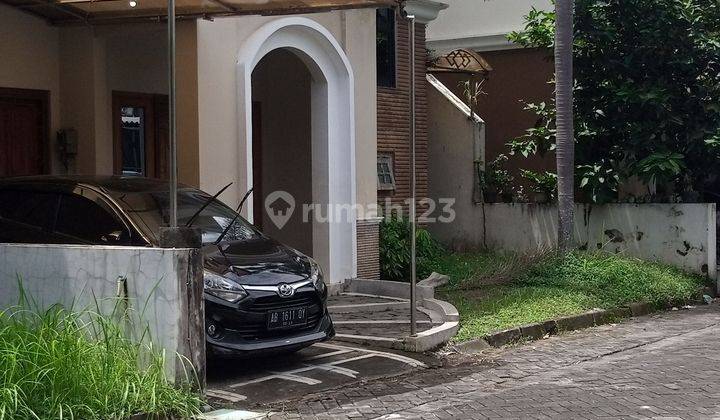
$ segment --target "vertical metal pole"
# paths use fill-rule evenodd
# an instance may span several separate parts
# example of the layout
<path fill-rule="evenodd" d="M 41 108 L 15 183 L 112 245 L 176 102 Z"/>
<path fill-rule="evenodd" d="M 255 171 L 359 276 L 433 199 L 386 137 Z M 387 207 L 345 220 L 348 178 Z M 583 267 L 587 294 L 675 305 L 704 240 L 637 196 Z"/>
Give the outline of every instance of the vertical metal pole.
<path fill-rule="evenodd" d="M 169 224 L 171 228 L 176 228 L 178 224 L 177 219 L 177 190 L 178 186 L 177 175 L 177 163 L 176 110 L 176 75 L 175 62 L 176 55 L 175 0 L 168 0 L 167 6 L 168 24 L 168 68 L 169 90 L 169 176 Z"/>
<path fill-rule="evenodd" d="M 417 335 L 416 320 L 416 283 L 417 279 L 416 260 L 416 157 L 416 103 L 415 92 L 416 88 L 415 71 L 415 15 L 408 15 L 409 25 L 410 64 L 410 117 L 411 151 L 411 195 L 410 216 L 411 230 L 410 234 L 411 238 L 411 295 L 410 299 L 411 313 L 411 336 Z"/>

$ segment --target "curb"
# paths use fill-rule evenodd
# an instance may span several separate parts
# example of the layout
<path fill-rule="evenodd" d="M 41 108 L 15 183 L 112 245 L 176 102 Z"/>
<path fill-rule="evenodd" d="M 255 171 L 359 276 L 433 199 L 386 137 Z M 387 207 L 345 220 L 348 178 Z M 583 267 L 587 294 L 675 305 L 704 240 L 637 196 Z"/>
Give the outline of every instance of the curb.
<path fill-rule="evenodd" d="M 646 302 L 636 302 L 627 306 L 606 310 L 597 309 L 575 315 L 562 317 L 551 320 L 530 324 L 492 333 L 480 338 L 464 342 L 453 346 L 457 350 L 464 353 L 475 353 L 491 347 L 497 348 L 523 340 L 532 341 L 538 340 L 550 335 L 555 335 L 559 332 L 578 330 L 612 323 L 622 319 L 633 318 L 647 315 L 661 311 Z M 689 304 L 700 304 L 700 302 L 690 301 Z"/>

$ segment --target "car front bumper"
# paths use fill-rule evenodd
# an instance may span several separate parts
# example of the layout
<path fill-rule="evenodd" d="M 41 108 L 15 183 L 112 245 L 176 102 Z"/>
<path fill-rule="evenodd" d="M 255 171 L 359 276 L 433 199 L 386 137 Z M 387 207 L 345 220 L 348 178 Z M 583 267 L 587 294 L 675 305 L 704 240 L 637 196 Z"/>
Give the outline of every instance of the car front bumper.
<path fill-rule="evenodd" d="M 315 329 L 277 338 L 262 338 L 254 340 L 240 339 L 233 339 L 233 337 L 227 337 L 216 339 L 206 335 L 207 339 L 207 351 L 210 355 L 218 357 L 247 357 L 263 355 L 263 356 L 299 350 L 318 342 L 326 341 L 334 337 L 335 333 L 334 327 L 329 313 L 326 312 Z"/>

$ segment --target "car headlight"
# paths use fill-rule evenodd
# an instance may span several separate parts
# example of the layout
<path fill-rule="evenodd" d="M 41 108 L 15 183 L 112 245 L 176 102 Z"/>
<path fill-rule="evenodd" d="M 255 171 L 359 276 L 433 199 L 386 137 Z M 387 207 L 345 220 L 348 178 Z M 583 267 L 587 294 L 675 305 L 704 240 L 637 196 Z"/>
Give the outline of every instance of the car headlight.
<path fill-rule="evenodd" d="M 206 270 L 203 272 L 205 292 L 209 294 L 232 303 L 235 303 L 246 297 L 249 294 L 244 290 L 242 286 L 231 280 Z"/>
<path fill-rule="evenodd" d="M 323 279 L 323 273 L 321 268 L 317 262 L 309 257 L 310 269 L 310 279 L 313 283 L 315 289 L 321 293 L 324 293 L 326 286 Z"/>

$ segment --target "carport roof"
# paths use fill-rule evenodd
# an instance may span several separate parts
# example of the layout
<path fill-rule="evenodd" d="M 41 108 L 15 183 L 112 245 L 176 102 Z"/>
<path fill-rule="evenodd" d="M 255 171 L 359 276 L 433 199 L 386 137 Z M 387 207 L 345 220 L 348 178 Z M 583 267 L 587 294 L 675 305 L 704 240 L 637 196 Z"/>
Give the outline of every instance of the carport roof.
<path fill-rule="evenodd" d="M 131 0 L 0 0 L 0 2 L 38 16 L 55 25 L 90 25 L 164 20 L 167 15 L 167 0 L 134 0 L 135 6 L 131 7 Z M 208 18 L 241 15 L 283 15 L 355 8 L 394 6 L 401 0 L 176 0 L 176 15 L 178 19 Z"/>

